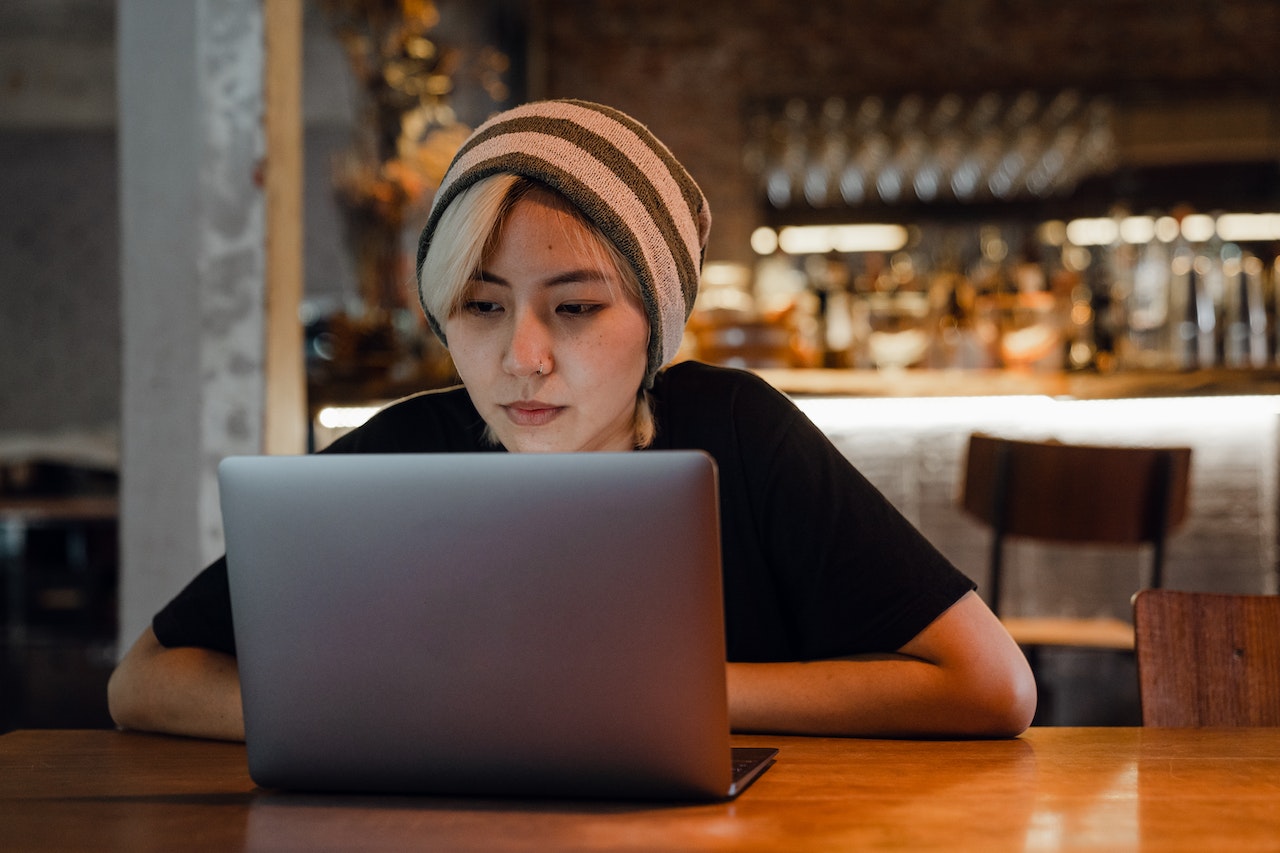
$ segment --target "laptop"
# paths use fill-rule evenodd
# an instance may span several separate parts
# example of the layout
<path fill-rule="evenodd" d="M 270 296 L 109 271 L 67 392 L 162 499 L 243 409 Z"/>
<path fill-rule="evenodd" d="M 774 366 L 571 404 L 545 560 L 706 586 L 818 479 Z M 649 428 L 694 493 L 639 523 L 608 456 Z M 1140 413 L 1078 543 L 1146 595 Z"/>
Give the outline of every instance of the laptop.
<path fill-rule="evenodd" d="M 732 750 L 729 744 L 716 468 L 710 456 L 696 451 L 647 451 L 634 453 L 243 456 L 222 461 L 219 478 L 250 775 L 260 787 L 292 790 L 619 799 L 720 800 L 734 797 L 773 762 L 776 749 Z"/>

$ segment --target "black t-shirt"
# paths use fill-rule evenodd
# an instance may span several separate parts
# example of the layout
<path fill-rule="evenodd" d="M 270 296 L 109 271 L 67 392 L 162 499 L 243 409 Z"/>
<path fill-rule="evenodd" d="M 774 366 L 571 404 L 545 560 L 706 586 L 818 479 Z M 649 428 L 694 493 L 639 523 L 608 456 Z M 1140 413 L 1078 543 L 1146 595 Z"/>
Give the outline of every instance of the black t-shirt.
<path fill-rule="evenodd" d="M 720 489 L 723 569 L 728 660 L 742 662 L 813 660 L 899 649 L 975 585 L 957 570 L 867 481 L 788 398 L 751 373 L 684 361 L 659 373 L 653 391 L 657 429 L 653 449 L 701 449 L 717 461 Z M 467 452 L 495 450 L 482 441 L 484 424 L 463 388 L 422 393 L 395 403 L 325 449 L 328 453 Z M 198 646 L 235 654 L 225 562 L 220 558 L 196 578 L 153 619 L 154 632 L 165 647 Z"/>

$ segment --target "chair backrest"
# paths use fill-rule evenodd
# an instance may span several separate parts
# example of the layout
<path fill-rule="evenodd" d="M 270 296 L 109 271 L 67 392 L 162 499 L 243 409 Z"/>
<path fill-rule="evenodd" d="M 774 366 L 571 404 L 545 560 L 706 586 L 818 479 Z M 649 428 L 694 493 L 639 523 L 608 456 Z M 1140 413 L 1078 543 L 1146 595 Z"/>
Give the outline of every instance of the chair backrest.
<path fill-rule="evenodd" d="M 1092 544 L 1153 545 L 1150 587 L 1161 586 L 1166 534 L 1184 521 L 1187 511 L 1191 449 L 1187 447 L 1115 447 L 1015 440 L 978 433 L 970 436 L 961 496 L 962 509 L 991 528 L 993 535 L 988 588 L 992 609 L 998 612 L 1004 539 L 1011 536 L 1047 541 Z"/>
<path fill-rule="evenodd" d="M 1137 661 L 1142 719 L 1146 726 L 1280 726 L 1280 596 L 1187 592 L 1167 590 L 1142 590 L 1134 598 Z"/>

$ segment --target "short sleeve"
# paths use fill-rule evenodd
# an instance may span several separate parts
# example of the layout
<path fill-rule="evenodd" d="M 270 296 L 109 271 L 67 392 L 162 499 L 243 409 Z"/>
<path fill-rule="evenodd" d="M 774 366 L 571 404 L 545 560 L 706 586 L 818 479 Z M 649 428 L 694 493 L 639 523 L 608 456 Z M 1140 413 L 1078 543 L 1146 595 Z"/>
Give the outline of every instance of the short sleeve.
<path fill-rule="evenodd" d="M 362 426 L 342 436 L 321 453 L 415 453 L 477 451 L 492 449 L 482 442 L 483 423 L 463 388 L 455 387 L 413 395 L 385 408 Z M 206 648 L 234 655 L 236 651 L 226 561 L 224 557 L 212 563 L 198 575 L 152 619 L 152 627 L 160 643 L 167 647 L 193 646 Z"/>
<path fill-rule="evenodd" d="M 767 461 L 756 488 L 763 514 L 764 547 L 779 568 L 778 585 L 794 620 L 798 650 L 805 659 L 899 649 L 975 586 L 945 558 L 875 486 L 871 484 L 806 416 L 786 402 L 794 413 L 785 418 L 780 411 L 773 420 L 786 426 L 767 437 Z"/>
<path fill-rule="evenodd" d="M 669 367 L 658 388 L 662 401 L 658 431 L 664 447 L 703 449 L 716 458 L 720 480 L 726 623 L 730 660 L 742 661 L 811 660 L 897 650 L 975 587 L 874 487 L 792 401 L 757 375 L 690 362 Z"/>
<path fill-rule="evenodd" d="M 168 648 L 190 646 L 206 648 L 232 655 L 236 652 L 232 622 L 228 580 L 225 558 L 219 558 L 199 574 L 153 618 L 152 627 L 160 644 Z"/>

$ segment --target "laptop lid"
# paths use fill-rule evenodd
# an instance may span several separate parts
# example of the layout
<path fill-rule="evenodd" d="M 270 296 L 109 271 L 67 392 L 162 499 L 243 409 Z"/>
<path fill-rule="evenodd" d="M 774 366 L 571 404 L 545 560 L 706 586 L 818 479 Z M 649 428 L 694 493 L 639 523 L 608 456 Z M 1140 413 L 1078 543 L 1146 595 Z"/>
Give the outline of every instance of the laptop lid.
<path fill-rule="evenodd" d="M 287 789 L 628 798 L 711 799 L 732 795 L 716 475 L 711 457 L 692 450 L 636 453 L 520 454 L 332 455 L 228 458 L 219 469 L 229 577 L 251 776 L 261 786 Z"/>

